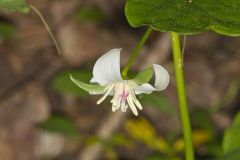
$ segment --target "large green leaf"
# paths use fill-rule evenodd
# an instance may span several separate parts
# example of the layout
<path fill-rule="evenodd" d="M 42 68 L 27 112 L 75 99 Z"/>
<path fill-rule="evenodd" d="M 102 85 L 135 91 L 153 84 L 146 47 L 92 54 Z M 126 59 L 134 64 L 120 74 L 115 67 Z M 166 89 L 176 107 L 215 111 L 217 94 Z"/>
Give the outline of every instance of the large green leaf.
<path fill-rule="evenodd" d="M 224 153 L 227 154 L 237 149 L 239 149 L 240 151 L 240 111 L 235 118 L 232 124 L 225 132 L 224 136 L 223 145 Z"/>
<path fill-rule="evenodd" d="M 154 29 L 160 31 L 173 31 L 179 33 L 190 34 L 213 30 L 217 32 L 222 34 L 235 36 L 240 34 L 240 10 L 239 8 L 240 4 L 240 0 L 127 0 L 125 11 L 126 16 L 130 24 L 134 27 L 138 27 L 144 25 L 149 25 Z"/>
<path fill-rule="evenodd" d="M 21 12 L 26 14 L 29 13 L 29 6 L 26 0 L 0 0 L 0 9 L 8 10 L 17 11 Z"/>

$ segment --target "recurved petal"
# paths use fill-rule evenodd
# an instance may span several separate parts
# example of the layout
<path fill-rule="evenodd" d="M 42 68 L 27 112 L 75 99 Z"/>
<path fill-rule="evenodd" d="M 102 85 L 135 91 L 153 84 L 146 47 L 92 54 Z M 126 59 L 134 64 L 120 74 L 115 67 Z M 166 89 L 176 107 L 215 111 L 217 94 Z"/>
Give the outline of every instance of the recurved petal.
<path fill-rule="evenodd" d="M 135 94 L 139 94 L 144 93 L 149 94 L 153 92 L 154 91 L 161 91 L 165 89 L 168 86 L 169 82 L 169 75 L 166 69 L 159 65 L 155 64 L 153 64 L 153 67 L 155 75 L 155 80 L 154 87 L 150 84 L 149 83 L 145 83 L 139 86 L 135 83 L 134 82 L 132 83 L 135 93 Z"/>
<path fill-rule="evenodd" d="M 153 92 L 154 91 L 156 91 L 156 89 L 151 85 L 147 83 L 145 83 L 139 86 L 135 85 L 137 86 L 134 86 L 135 95 L 136 94 L 143 94 L 141 93 L 149 94 Z"/>
<path fill-rule="evenodd" d="M 120 69 L 120 53 L 121 49 L 112 49 L 99 58 L 96 62 L 93 69 L 93 80 L 92 78 L 91 82 L 96 82 L 103 86 L 110 84 L 115 82 L 122 81 L 122 79 Z"/>
<path fill-rule="evenodd" d="M 155 84 L 154 84 L 157 91 L 161 91 L 165 89 L 168 86 L 169 82 L 169 75 L 166 69 L 163 67 L 159 65 L 155 64 L 153 64 L 154 71 L 155 75 Z"/>

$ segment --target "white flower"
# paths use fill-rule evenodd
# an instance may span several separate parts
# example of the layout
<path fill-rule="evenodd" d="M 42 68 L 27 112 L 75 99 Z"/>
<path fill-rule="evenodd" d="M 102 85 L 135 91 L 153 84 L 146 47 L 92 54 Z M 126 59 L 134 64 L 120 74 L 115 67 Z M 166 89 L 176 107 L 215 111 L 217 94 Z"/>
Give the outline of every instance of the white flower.
<path fill-rule="evenodd" d="M 114 112 L 120 108 L 122 112 L 126 112 L 129 106 L 136 117 L 138 114 L 137 108 L 142 111 L 142 106 L 135 95 L 144 93 L 149 94 L 155 91 L 159 91 L 164 90 L 167 86 L 169 82 L 169 75 L 167 71 L 161 65 L 154 64 L 150 66 L 143 71 L 138 74 L 134 79 L 128 80 L 124 80 L 121 75 L 120 66 L 120 53 L 121 49 L 113 49 L 106 53 L 97 60 L 93 69 L 93 77 L 90 82 L 95 84 L 87 84 L 78 80 L 77 80 L 70 75 L 71 80 L 77 85 L 81 88 L 87 91 L 91 94 L 103 94 L 103 96 L 97 101 L 97 105 L 101 103 L 105 100 L 108 95 L 113 96 L 111 101 L 112 105 L 112 111 Z M 154 87 L 148 83 L 153 75 L 153 70 L 155 74 L 155 82 Z"/>

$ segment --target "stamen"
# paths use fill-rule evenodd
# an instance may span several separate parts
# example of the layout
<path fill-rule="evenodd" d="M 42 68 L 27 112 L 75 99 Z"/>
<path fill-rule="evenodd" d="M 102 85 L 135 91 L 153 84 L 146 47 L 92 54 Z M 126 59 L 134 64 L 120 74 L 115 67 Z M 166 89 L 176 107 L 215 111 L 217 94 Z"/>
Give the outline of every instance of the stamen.
<path fill-rule="evenodd" d="M 118 109 L 119 109 L 121 103 L 121 99 L 118 98 L 120 93 L 122 92 L 123 84 L 119 83 L 121 84 L 118 83 L 116 84 L 115 85 L 115 91 L 114 96 L 111 101 L 112 105 L 112 111 L 114 112 Z"/>
<path fill-rule="evenodd" d="M 119 93 L 119 90 L 121 90 L 119 89 L 120 88 L 120 85 L 119 84 L 115 84 L 115 89 L 114 90 L 115 90 L 114 97 L 112 98 L 111 103 L 114 103 L 114 101 L 116 101 L 117 98 Z M 115 103 L 117 103 L 115 102 Z"/>
<path fill-rule="evenodd" d="M 127 101 L 131 109 L 135 116 L 136 115 L 137 117 L 138 113 L 137 110 L 133 102 L 132 97 L 130 94 L 127 99 Z"/>
<path fill-rule="evenodd" d="M 138 114 L 138 113 L 137 109 L 138 108 L 141 109 L 142 109 L 142 107 L 135 95 L 132 87 L 130 83 L 129 82 L 125 83 L 119 82 L 121 83 L 115 83 L 114 85 L 115 89 L 114 87 L 115 92 L 113 97 L 111 101 L 112 105 L 112 110 L 114 113 L 117 109 L 121 108 L 122 113 L 123 112 L 127 112 L 126 111 L 129 106 L 136 117 Z M 97 102 L 101 102 L 102 98 L 104 100 L 106 96 L 106 94 Z M 108 91 L 109 92 L 110 88 Z"/>
<path fill-rule="evenodd" d="M 126 103 L 125 105 L 121 107 L 121 111 L 123 112 L 127 112 L 126 111 L 128 107 L 128 105 Z"/>
<path fill-rule="evenodd" d="M 112 84 L 105 94 L 100 98 L 97 102 L 98 105 L 104 101 L 113 88 L 114 86 L 114 84 Z"/>
<path fill-rule="evenodd" d="M 140 110 L 144 109 L 143 108 L 142 106 L 135 95 L 135 94 L 132 87 L 131 86 L 130 87 L 131 83 L 128 83 L 128 86 L 130 94 L 132 97 L 133 101 Z"/>
<path fill-rule="evenodd" d="M 114 101 L 112 107 L 112 111 L 114 112 L 118 109 L 119 109 L 121 105 L 121 101 L 122 100 L 118 99 Z"/>
<path fill-rule="evenodd" d="M 121 110 L 126 107 L 126 100 L 121 100 Z"/>
<path fill-rule="evenodd" d="M 120 103 L 121 107 L 121 111 L 123 112 L 127 112 L 126 111 L 128 107 L 127 103 L 126 105 L 127 99 L 127 98 L 129 95 L 129 91 L 126 83 L 123 84 L 123 89 L 122 94 L 119 95 L 119 99 L 121 100 L 121 105 Z"/>
<path fill-rule="evenodd" d="M 115 105 L 112 105 L 112 111 L 115 112 L 119 107 Z"/>

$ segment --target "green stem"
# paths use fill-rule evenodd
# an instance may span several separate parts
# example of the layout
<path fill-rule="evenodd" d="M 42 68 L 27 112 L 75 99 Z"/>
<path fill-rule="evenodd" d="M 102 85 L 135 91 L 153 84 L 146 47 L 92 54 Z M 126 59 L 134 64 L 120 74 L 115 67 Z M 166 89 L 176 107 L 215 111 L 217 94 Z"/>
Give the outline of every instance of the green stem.
<path fill-rule="evenodd" d="M 185 159 L 188 160 L 194 160 L 194 151 L 192 141 L 192 134 L 190 121 L 187 103 L 185 90 L 185 86 L 183 73 L 183 69 L 181 53 L 179 37 L 177 33 L 172 32 L 171 34 L 172 40 L 173 53 L 174 65 L 176 80 L 177 90 L 179 103 L 180 109 L 180 114 L 182 125 L 184 137 L 185 147 Z"/>
<path fill-rule="evenodd" d="M 148 38 L 150 34 L 153 30 L 154 29 L 148 28 L 147 30 L 141 39 L 134 51 L 129 59 L 122 72 L 122 74 L 123 78 L 127 78 L 127 74 L 129 69 L 134 61 L 138 55 L 144 44 Z"/>

